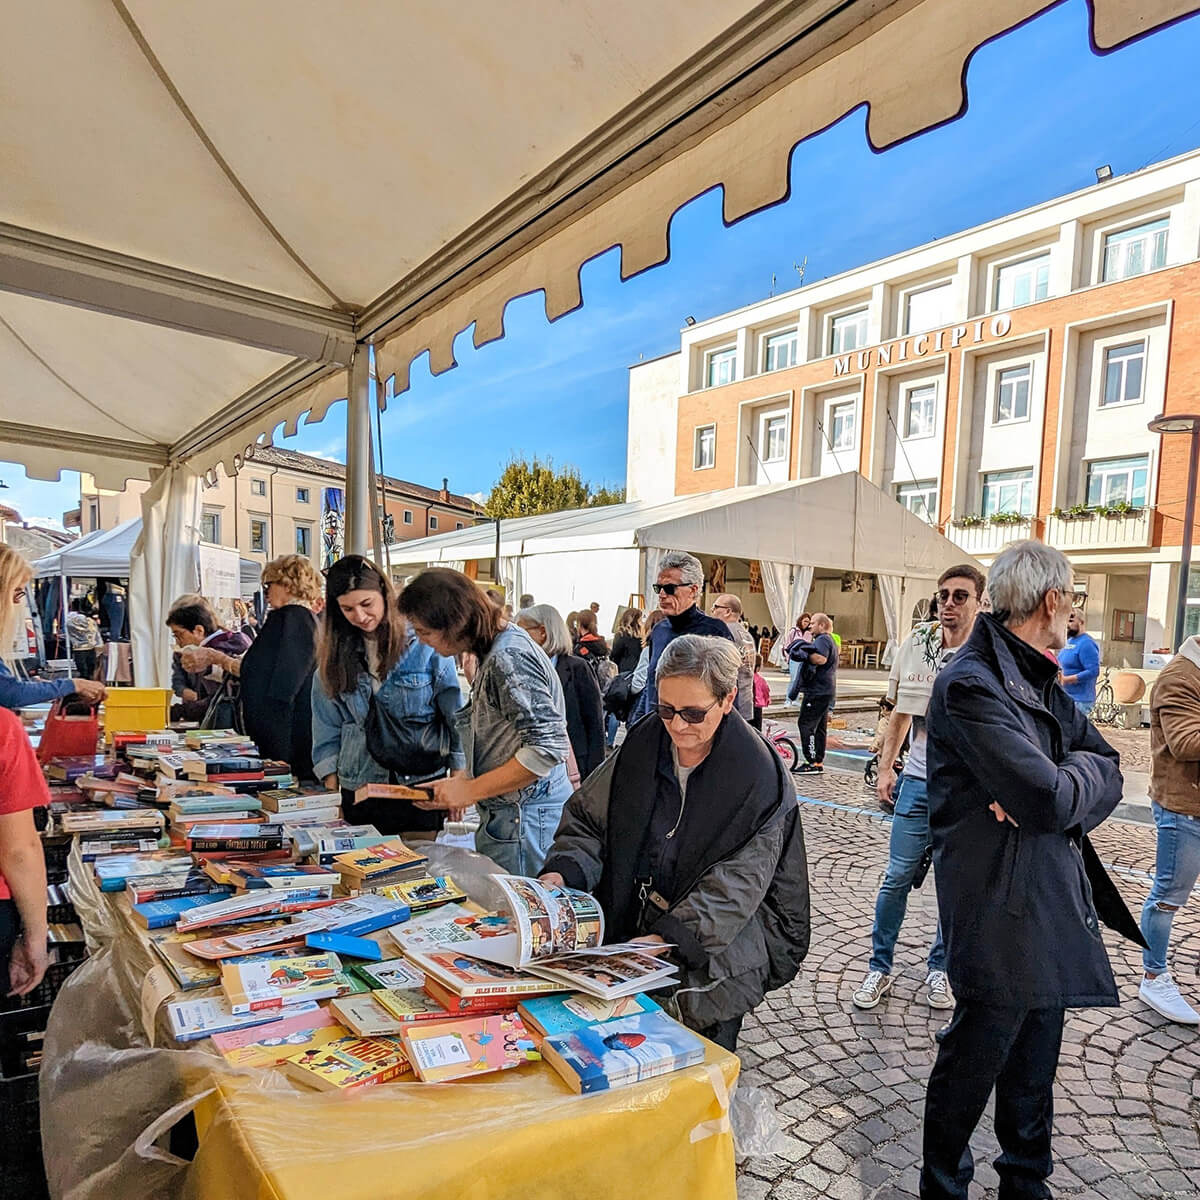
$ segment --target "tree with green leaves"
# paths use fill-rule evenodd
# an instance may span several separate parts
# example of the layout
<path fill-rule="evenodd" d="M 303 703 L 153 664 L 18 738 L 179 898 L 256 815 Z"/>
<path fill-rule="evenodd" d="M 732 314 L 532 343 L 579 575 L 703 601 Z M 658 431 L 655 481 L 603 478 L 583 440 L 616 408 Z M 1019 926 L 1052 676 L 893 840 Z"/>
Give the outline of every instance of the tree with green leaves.
<path fill-rule="evenodd" d="M 535 515 L 579 508 L 624 503 L 625 490 L 602 486 L 595 488 L 583 481 L 578 468 L 571 466 L 556 468 L 551 460 L 534 457 L 529 460 L 517 458 L 511 459 L 494 485 L 484 506 L 488 517 L 510 518 Z"/>

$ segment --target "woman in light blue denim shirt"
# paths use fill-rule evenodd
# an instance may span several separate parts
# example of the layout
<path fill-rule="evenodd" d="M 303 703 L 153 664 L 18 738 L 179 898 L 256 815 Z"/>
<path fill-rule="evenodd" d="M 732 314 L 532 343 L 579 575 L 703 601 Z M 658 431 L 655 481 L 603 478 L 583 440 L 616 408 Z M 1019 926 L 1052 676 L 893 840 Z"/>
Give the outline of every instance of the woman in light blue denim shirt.
<path fill-rule="evenodd" d="M 472 683 L 470 704 L 458 715 L 470 775 L 435 782 L 433 799 L 425 807 L 459 813 L 474 803 L 482 819 L 475 847 L 511 874 L 536 876 L 553 841 L 564 804 L 572 792 L 565 766 L 569 750 L 562 687 L 548 657 L 523 629 L 506 620 L 473 581 L 457 571 L 437 567 L 421 573 L 400 595 L 398 605 L 417 637 L 441 655 L 472 653 L 480 663 Z"/>
<path fill-rule="evenodd" d="M 460 771 L 467 766 L 455 720 L 462 698 L 453 659 L 440 656 L 416 639 L 398 612 L 392 586 L 368 559 L 349 555 L 333 565 L 327 573 L 325 627 L 312 689 L 313 771 L 328 789 L 342 789 L 344 813 L 349 821 L 373 824 L 385 834 L 439 829 L 442 815 L 414 809 L 408 802 L 370 800 L 355 805 L 352 791 L 366 782 L 389 782 L 393 773 L 372 758 L 367 748 L 365 726 L 372 698 L 398 717 L 424 716 L 429 722 L 440 718 L 450 733 L 449 768 Z"/>

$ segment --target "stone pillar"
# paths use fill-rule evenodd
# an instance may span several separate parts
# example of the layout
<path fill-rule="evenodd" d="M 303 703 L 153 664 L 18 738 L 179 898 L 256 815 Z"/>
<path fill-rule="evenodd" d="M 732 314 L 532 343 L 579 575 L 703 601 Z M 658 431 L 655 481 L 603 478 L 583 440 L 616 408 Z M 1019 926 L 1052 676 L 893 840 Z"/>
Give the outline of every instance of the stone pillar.
<path fill-rule="evenodd" d="M 1144 653 L 1149 654 L 1163 647 L 1173 646 L 1173 619 L 1179 564 L 1167 562 L 1157 562 L 1150 565 L 1146 605 L 1146 619 Z"/>

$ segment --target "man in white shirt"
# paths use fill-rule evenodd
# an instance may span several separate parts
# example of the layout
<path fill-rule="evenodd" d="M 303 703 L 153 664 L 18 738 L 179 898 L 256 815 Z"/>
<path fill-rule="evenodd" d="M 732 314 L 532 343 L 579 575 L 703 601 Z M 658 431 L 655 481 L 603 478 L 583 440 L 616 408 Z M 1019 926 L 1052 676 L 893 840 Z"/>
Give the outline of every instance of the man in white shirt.
<path fill-rule="evenodd" d="M 972 632 L 985 584 L 984 576 L 972 565 L 950 567 L 938 580 L 938 621 L 919 624 L 900 646 L 889 677 L 888 696 L 895 704 L 881 752 L 877 791 L 880 801 L 889 800 L 896 781 L 894 764 L 907 733 L 912 730 L 910 749 L 895 802 L 887 870 L 877 898 L 872 935 L 872 953 L 866 978 L 852 996 L 858 1008 L 874 1008 L 891 987 L 894 949 L 906 911 L 908 892 L 921 882 L 931 848 L 926 778 L 926 714 L 935 677 Z M 927 1000 L 932 1008 L 947 1009 L 955 1005 L 945 970 L 945 952 L 939 923 L 928 957 Z"/>
<path fill-rule="evenodd" d="M 749 722 L 753 719 L 753 679 L 756 649 L 754 640 L 750 632 L 742 622 L 743 609 L 739 597 L 731 594 L 722 594 L 717 596 L 712 606 L 712 615 L 725 622 L 742 657 L 742 663 L 738 673 L 737 696 L 735 705 L 740 715 Z"/>

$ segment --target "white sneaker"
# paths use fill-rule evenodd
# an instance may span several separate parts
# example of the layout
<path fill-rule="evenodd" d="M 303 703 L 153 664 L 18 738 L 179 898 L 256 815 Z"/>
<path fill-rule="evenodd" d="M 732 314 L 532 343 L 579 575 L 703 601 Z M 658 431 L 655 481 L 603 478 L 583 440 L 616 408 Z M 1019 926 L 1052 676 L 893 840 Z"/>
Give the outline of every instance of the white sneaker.
<path fill-rule="evenodd" d="M 855 1006 L 865 1010 L 875 1007 L 886 993 L 891 989 L 892 983 L 891 977 L 876 970 L 870 970 L 860 986 L 853 994 L 852 999 Z"/>
<path fill-rule="evenodd" d="M 1163 972 L 1153 979 L 1142 978 L 1139 988 L 1139 997 L 1149 1006 L 1161 1015 L 1174 1022 L 1189 1025 L 1200 1025 L 1200 1014 L 1187 1003 L 1181 995 L 1169 972 Z"/>
<path fill-rule="evenodd" d="M 927 988 L 927 1002 L 933 1009 L 950 1009 L 955 1006 L 955 1002 L 946 973 L 940 970 L 930 971 L 925 981 Z"/>

